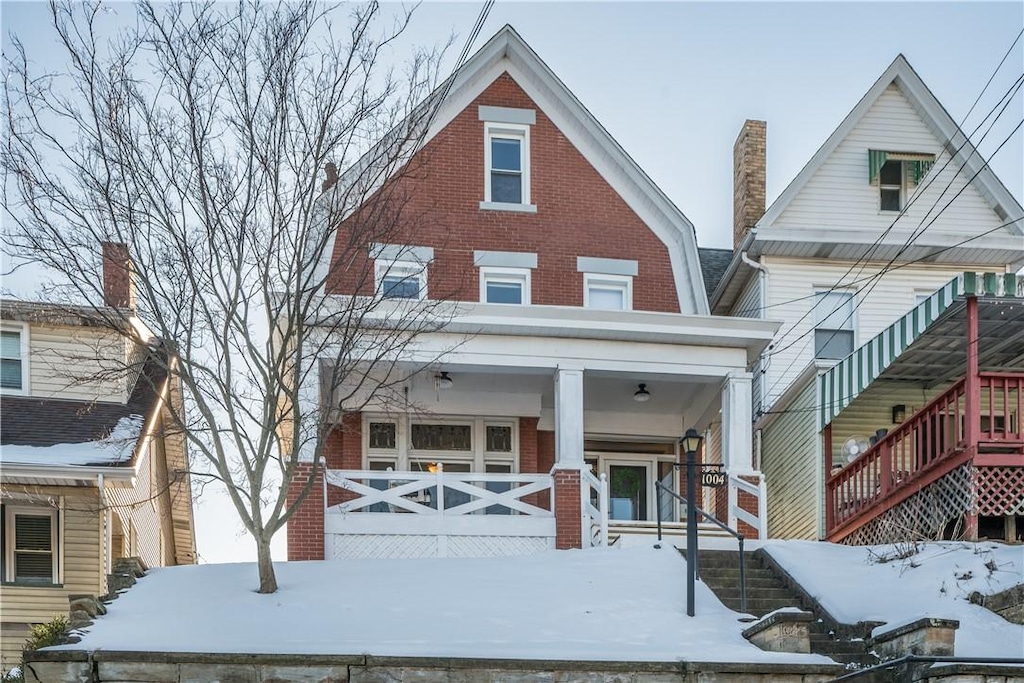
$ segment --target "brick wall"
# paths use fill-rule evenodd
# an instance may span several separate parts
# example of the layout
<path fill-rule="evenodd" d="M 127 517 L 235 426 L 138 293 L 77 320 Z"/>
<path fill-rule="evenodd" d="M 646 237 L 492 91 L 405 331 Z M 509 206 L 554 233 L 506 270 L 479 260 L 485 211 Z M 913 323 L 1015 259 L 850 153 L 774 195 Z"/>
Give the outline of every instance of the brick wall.
<path fill-rule="evenodd" d="M 766 121 L 746 120 L 734 144 L 734 224 L 733 228 L 734 240 L 734 248 L 738 246 L 747 233 L 764 214 L 766 203 Z"/>
<path fill-rule="evenodd" d="M 324 514 L 322 472 L 317 472 L 315 481 L 309 493 L 287 523 L 288 560 L 324 560 Z M 313 464 L 299 464 L 290 486 L 287 500 L 290 507 L 297 499 L 299 493 L 313 472 Z"/>
<path fill-rule="evenodd" d="M 556 549 L 563 549 L 582 548 L 581 486 L 580 470 L 555 470 L 554 475 L 556 533 Z"/>
<path fill-rule="evenodd" d="M 499 77 L 424 148 L 411 173 L 388 188 L 403 208 L 398 224 L 407 225 L 406 233 L 379 240 L 374 226 L 389 226 L 393 219 L 386 210 L 369 207 L 349 220 L 336 241 L 333 261 L 346 265 L 334 271 L 328 286 L 331 292 L 369 291 L 373 281 L 365 249 L 350 247 L 374 240 L 434 247 L 435 259 L 428 269 L 428 287 L 431 298 L 476 301 L 479 297 L 478 275 L 473 263 L 473 250 L 529 252 L 538 254 L 538 266 L 532 273 L 532 299 L 535 304 L 582 306 L 583 273 L 577 272 L 576 256 L 586 256 L 638 260 L 639 272 L 633 283 L 633 303 L 636 310 L 679 312 L 678 302 L 667 249 L 507 73 Z M 536 213 L 479 210 L 484 196 L 484 123 L 478 119 L 478 105 L 535 109 L 537 121 L 530 131 L 531 201 L 538 208 Z"/>

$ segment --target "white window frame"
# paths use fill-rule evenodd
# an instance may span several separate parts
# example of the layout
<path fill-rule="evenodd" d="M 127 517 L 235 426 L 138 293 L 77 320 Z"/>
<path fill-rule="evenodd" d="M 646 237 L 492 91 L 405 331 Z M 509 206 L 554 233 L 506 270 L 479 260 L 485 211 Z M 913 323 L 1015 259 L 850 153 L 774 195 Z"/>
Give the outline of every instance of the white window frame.
<path fill-rule="evenodd" d="M 16 544 L 16 516 L 20 514 L 26 516 L 49 517 L 51 529 L 51 544 L 52 572 L 50 584 L 40 583 L 41 586 L 56 585 L 61 584 L 62 553 L 59 541 L 62 536 L 61 519 L 57 509 L 49 507 L 4 505 L 4 571 L 3 582 L 18 583 L 26 585 L 37 585 L 31 582 L 17 582 L 15 578 L 15 568 L 14 555 Z"/>
<path fill-rule="evenodd" d="M 375 263 L 375 292 L 382 298 L 413 301 L 423 300 L 427 298 L 427 264 L 413 261 L 392 261 L 377 259 Z M 383 289 L 383 282 L 385 277 L 397 276 L 402 277 L 414 277 L 419 284 L 418 296 L 413 298 L 397 297 L 385 297 Z"/>
<path fill-rule="evenodd" d="M 530 126 L 510 123 L 484 122 L 484 199 L 479 208 L 484 209 L 535 211 L 536 207 L 531 204 Z M 492 160 L 491 147 L 491 141 L 495 138 L 520 140 L 522 191 L 519 203 L 498 202 L 492 200 L 491 189 Z"/>
<path fill-rule="evenodd" d="M 29 342 L 29 327 L 26 323 L 4 321 L 6 322 L 0 323 L 0 331 L 7 332 L 15 332 L 20 334 L 20 340 L 21 384 L 21 388 L 17 389 L 0 387 L 0 393 L 11 395 L 27 395 L 30 393 Z"/>
<path fill-rule="evenodd" d="M 879 212 L 888 214 L 902 212 L 906 206 L 908 177 L 906 165 L 905 161 L 891 160 L 887 160 L 885 164 L 892 163 L 897 163 L 900 169 L 900 181 L 899 185 L 891 184 L 883 184 L 882 179 L 882 171 L 880 168 L 878 173 L 879 201 L 878 208 Z M 888 190 L 899 190 L 899 208 L 895 209 L 886 209 L 882 208 L 882 192 Z"/>
<path fill-rule="evenodd" d="M 816 335 L 819 330 L 825 332 L 848 332 L 852 333 L 851 352 L 858 348 L 858 313 L 857 294 L 856 290 L 844 289 L 834 289 L 827 286 L 814 287 L 815 320 L 813 327 L 814 337 L 812 341 L 812 357 L 818 359 L 818 355 L 816 339 Z M 848 323 L 850 329 L 827 327 L 821 327 L 823 322 L 822 318 L 829 318 L 833 311 L 823 312 L 817 302 L 818 297 L 826 294 L 839 294 L 849 296 L 852 310 Z M 843 360 L 839 359 L 823 359 L 826 360 Z"/>
<path fill-rule="evenodd" d="M 520 468 L 519 451 L 519 418 L 461 417 L 454 416 L 435 419 L 418 419 L 407 416 L 389 417 L 382 415 L 364 414 L 363 420 L 362 457 L 363 468 L 368 470 L 370 461 L 392 461 L 396 471 L 412 471 L 411 460 L 428 460 L 470 463 L 471 472 L 484 473 L 487 464 L 511 465 L 511 473 L 518 473 Z M 467 425 L 471 427 L 471 451 L 436 451 L 416 450 L 412 449 L 411 424 Z M 369 426 L 371 422 L 390 422 L 396 424 L 396 449 L 369 449 Z M 486 450 L 486 426 L 506 426 L 511 428 L 512 452 L 492 452 Z"/>
<path fill-rule="evenodd" d="M 591 308 L 590 291 L 592 287 L 604 289 L 617 289 L 623 292 L 623 309 L 604 309 L 608 310 L 620 310 L 629 311 L 633 309 L 633 303 L 632 290 L 633 278 L 629 276 L 589 273 L 585 273 L 583 285 L 584 307 Z"/>
<path fill-rule="evenodd" d="M 498 304 L 508 306 L 521 305 L 526 306 L 531 304 L 532 297 L 531 290 L 531 269 L 525 268 L 491 267 L 479 267 L 480 303 L 497 303 L 487 301 L 487 283 L 513 283 L 520 284 L 522 295 L 520 304 Z"/>

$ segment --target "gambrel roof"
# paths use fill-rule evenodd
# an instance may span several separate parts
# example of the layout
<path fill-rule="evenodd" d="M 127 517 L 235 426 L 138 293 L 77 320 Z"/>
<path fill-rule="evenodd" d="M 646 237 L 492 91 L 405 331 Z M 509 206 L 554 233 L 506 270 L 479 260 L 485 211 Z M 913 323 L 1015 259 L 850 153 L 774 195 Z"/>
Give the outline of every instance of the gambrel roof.
<path fill-rule="evenodd" d="M 739 257 L 742 251 L 755 258 L 763 254 L 807 258 L 857 260 L 869 253 L 872 260 L 930 260 L 939 257 L 942 261 L 1001 266 L 1007 264 L 1024 265 L 1024 209 L 987 165 L 985 160 L 902 54 L 898 55 L 764 214 L 740 245 L 719 287 L 711 295 L 712 309 L 727 312 L 753 270 Z M 845 224 L 826 225 L 832 220 L 841 218 L 844 207 L 824 205 L 818 207 L 819 212 L 828 216 L 816 230 L 788 225 L 787 214 L 838 150 L 878 103 L 896 91 L 911 114 L 934 139 L 934 151 L 949 161 L 950 173 L 956 172 L 978 197 L 976 206 L 991 208 L 993 228 L 982 234 L 937 235 L 934 229 L 923 239 L 909 220 L 883 237 L 882 231 Z M 864 183 L 868 182 L 868 151 L 864 150 Z M 938 173 L 945 164 L 937 161 L 934 173 Z M 952 197 L 951 193 L 943 199 L 943 204 Z"/>
<path fill-rule="evenodd" d="M 452 76 L 429 97 L 423 106 L 436 106 L 435 98 L 446 92 L 445 99 L 429 128 L 424 144 L 440 132 L 482 92 L 506 71 L 647 226 L 666 246 L 670 256 L 681 313 L 705 315 L 709 313 L 693 225 L 509 24 L 505 25 Z M 329 265 L 331 255 L 328 250 L 320 264 L 321 272 Z"/>

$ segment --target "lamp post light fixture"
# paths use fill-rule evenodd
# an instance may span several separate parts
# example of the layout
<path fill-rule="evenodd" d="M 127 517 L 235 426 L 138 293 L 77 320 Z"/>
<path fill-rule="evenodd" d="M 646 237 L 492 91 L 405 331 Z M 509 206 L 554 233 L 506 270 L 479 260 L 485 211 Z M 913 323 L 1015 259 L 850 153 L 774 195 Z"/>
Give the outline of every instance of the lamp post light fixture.
<path fill-rule="evenodd" d="M 695 501 L 696 495 L 696 454 L 700 448 L 704 437 L 694 429 L 689 428 L 679 442 L 686 456 L 687 492 L 686 497 L 687 509 L 687 614 L 691 617 L 695 615 L 695 581 L 697 561 L 697 518 Z"/>

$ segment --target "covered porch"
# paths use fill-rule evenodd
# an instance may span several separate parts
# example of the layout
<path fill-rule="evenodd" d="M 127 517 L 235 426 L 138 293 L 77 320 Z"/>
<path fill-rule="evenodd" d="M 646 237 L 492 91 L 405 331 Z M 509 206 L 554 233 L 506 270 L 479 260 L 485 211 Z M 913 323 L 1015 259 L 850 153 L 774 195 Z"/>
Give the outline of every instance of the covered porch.
<path fill-rule="evenodd" d="M 827 540 L 855 544 L 875 544 L 915 538 L 960 537 L 971 539 L 983 537 L 1020 541 L 1024 530 L 1024 432 L 1020 419 L 1024 410 L 1024 277 L 967 273 L 954 280 L 854 354 L 818 378 L 825 461 L 825 516 Z"/>
<path fill-rule="evenodd" d="M 327 446 L 322 498 L 325 557 L 490 556 L 605 545 L 632 534 L 655 534 L 659 516 L 670 533 L 685 533 L 685 513 L 673 499 L 657 502 L 656 481 L 681 491 L 679 438 L 689 426 L 703 431 L 716 419 L 723 423 L 725 466 L 734 492 L 731 525 L 742 519 L 759 529 L 758 486 L 751 483 L 750 376 L 746 367 L 769 341 L 776 325 L 764 321 L 531 306 L 513 320 L 504 306 L 473 305 L 470 314 L 459 318 L 443 332 L 424 335 L 413 356 L 398 363 L 395 372 L 405 372 L 399 403 L 357 399 L 337 412 Z"/>

